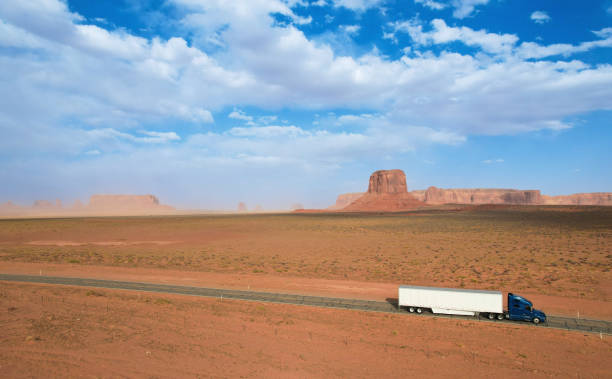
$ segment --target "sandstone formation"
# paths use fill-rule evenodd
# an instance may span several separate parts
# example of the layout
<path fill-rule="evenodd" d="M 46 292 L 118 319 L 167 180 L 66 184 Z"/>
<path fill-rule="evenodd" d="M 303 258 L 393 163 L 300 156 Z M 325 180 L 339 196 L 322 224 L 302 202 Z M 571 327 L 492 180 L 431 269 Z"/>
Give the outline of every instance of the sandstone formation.
<path fill-rule="evenodd" d="M 393 212 L 411 210 L 424 205 L 424 203 L 414 198 L 411 194 L 407 192 L 406 178 L 403 170 L 381 170 L 373 173 L 370 177 L 368 191 L 347 206 L 342 209 L 344 211 L 372 211 Z"/>
<path fill-rule="evenodd" d="M 46 200 L 36 200 L 31 206 L 22 207 L 17 205 L 10 201 L 0 204 L 0 216 L 21 217 L 79 216 L 92 215 L 142 215 L 165 214 L 176 212 L 172 206 L 160 204 L 159 200 L 153 195 L 91 195 L 89 204 L 85 205 L 77 199 L 72 205 L 63 208 L 61 200 L 57 200 L 53 202 Z"/>
<path fill-rule="evenodd" d="M 237 207 L 237 211 L 240 212 L 247 212 L 248 210 L 246 204 L 243 202 L 239 202 L 238 206 Z"/>
<path fill-rule="evenodd" d="M 600 192 L 598 193 L 581 193 L 564 196 L 542 196 L 542 203 L 548 205 L 589 205 L 612 206 L 612 192 Z"/>
<path fill-rule="evenodd" d="M 0 204 L 0 213 L 11 213 L 20 211 L 22 208 L 11 201 L 7 201 L 7 202 Z"/>
<path fill-rule="evenodd" d="M 84 209 L 84 207 L 85 207 L 81 201 L 77 199 L 73 204 L 72 207 L 73 210 L 79 210 L 79 211 Z"/>
<path fill-rule="evenodd" d="M 58 198 L 53 204 L 52 202 L 45 200 L 36 200 L 33 204 L 32 208 L 35 209 L 40 210 L 44 210 L 61 209 L 62 207 L 61 201 Z"/>
<path fill-rule="evenodd" d="M 158 199 L 153 195 L 102 195 L 99 194 L 90 196 L 88 211 L 107 213 L 155 213 L 174 210 L 175 209 L 169 206 L 160 204 Z"/>
<path fill-rule="evenodd" d="M 293 203 L 290 208 L 290 209 L 296 211 L 294 210 L 299 210 L 304 209 L 304 206 L 300 203 Z"/>
<path fill-rule="evenodd" d="M 423 205 L 464 204 L 474 205 L 489 204 L 520 205 L 583 205 L 612 206 L 612 192 L 586 193 L 581 193 L 564 196 L 542 196 L 539 190 L 495 189 L 445 189 L 432 186 L 425 190 L 407 191 L 405 173 L 401 170 L 381 170 L 373 173 L 370 177 L 368 191 L 364 193 L 348 193 L 339 195 L 334 205 L 330 206 L 327 210 L 336 211 L 399 211 L 413 209 Z"/>
<path fill-rule="evenodd" d="M 342 194 L 338 195 L 337 199 L 335 204 L 327 208 L 329 210 L 340 210 L 344 208 L 365 194 L 364 192 L 360 192 L 356 193 L 350 193 Z"/>
<path fill-rule="evenodd" d="M 412 191 L 413 196 L 423 202 L 434 205 L 445 204 L 503 204 L 530 205 L 541 204 L 542 198 L 539 190 L 492 189 L 444 189 L 431 186 L 425 191 Z"/>
<path fill-rule="evenodd" d="M 384 194 L 407 193 L 406 177 L 404 171 L 395 169 L 397 170 L 380 170 L 373 173 L 370 177 L 368 191 L 369 194 Z"/>

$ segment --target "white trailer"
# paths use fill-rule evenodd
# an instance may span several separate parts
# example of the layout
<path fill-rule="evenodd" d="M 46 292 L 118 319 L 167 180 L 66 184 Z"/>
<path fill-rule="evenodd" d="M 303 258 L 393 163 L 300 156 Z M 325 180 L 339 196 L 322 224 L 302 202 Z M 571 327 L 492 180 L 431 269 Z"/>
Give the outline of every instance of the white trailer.
<path fill-rule="evenodd" d="M 429 309 L 434 313 L 474 316 L 479 313 L 485 313 L 491 318 L 496 317 L 500 319 L 504 317 L 503 300 L 502 292 L 493 291 L 443 288 L 413 286 L 403 285 L 399 287 L 399 306 L 408 308 L 409 312 L 414 312 L 421 313 L 424 309 Z"/>

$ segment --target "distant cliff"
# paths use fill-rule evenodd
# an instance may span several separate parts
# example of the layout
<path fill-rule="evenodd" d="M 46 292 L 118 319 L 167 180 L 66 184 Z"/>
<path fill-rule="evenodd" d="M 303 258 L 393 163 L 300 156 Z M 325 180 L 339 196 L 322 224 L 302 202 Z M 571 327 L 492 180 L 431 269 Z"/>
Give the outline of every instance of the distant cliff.
<path fill-rule="evenodd" d="M 164 211 L 170 211 L 175 209 L 169 206 L 160 204 L 158 199 L 153 195 L 103 195 L 97 194 L 91 196 L 89 203 L 88 210 L 96 212 L 106 212 L 117 213 L 129 212 L 142 213 Z"/>
<path fill-rule="evenodd" d="M 335 204 L 327 208 L 329 210 L 339 210 L 344 208 L 365 194 L 364 192 L 360 192 L 356 193 L 350 193 L 342 194 L 338 195 L 337 199 Z"/>
<path fill-rule="evenodd" d="M 444 189 L 431 186 L 427 190 L 413 191 L 410 193 L 416 198 L 428 204 L 436 205 L 443 204 L 505 204 L 528 205 L 541 204 L 542 198 L 539 190 L 492 189 Z"/>
<path fill-rule="evenodd" d="M 599 192 L 597 193 L 581 193 L 563 196 L 542 196 L 543 204 L 552 205 L 589 205 L 612 206 L 612 192 Z"/>
<path fill-rule="evenodd" d="M 327 210 L 361 211 L 394 211 L 412 209 L 424 205 L 461 204 L 479 205 L 484 204 L 537 205 L 583 205 L 612 206 L 612 192 L 582 193 L 563 196 L 543 196 L 539 190 L 497 189 L 445 189 L 432 186 L 424 190 L 407 191 L 405 173 L 400 170 L 380 170 L 371 175 L 367 193 L 348 193 L 339 195 L 334 205 L 330 206 Z"/>

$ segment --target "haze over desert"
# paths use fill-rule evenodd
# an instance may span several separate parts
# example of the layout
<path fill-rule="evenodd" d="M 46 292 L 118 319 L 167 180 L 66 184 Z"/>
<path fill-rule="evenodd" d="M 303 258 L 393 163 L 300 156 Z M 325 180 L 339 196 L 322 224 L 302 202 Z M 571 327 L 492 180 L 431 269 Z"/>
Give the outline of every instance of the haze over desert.
<path fill-rule="evenodd" d="M 436 0 L 119 0 L 113 1 L 31 0 L 0 3 L 0 378 L 407 378 L 531 377 L 536 378 L 609 378 L 612 364 L 612 0 L 570 1 Z"/>

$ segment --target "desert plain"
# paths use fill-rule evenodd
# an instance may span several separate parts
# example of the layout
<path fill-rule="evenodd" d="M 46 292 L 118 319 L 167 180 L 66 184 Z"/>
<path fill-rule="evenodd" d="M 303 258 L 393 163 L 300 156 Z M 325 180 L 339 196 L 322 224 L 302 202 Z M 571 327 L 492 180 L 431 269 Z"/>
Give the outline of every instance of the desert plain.
<path fill-rule="evenodd" d="M 403 284 L 498 290 L 524 295 L 547 314 L 612 320 L 612 208 L 592 206 L 538 206 L 500 205 L 492 206 L 441 206 L 396 213 L 311 213 L 60 218 L 54 219 L 0 219 L 0 272 L 111 279 L 381 300 L 397 297 L 397 286 Z M 53 376 L 144 377 L 402 377 L 410 375 L 451 376 L 609 377 L 612 370 L 612 341 L 610 336 L 513 324 L 495 324 L 466 319 L 425 318 L 400 314 L 389 314 L 100 289 L 0 282 L 0 375 L 7 377 Z"/>

